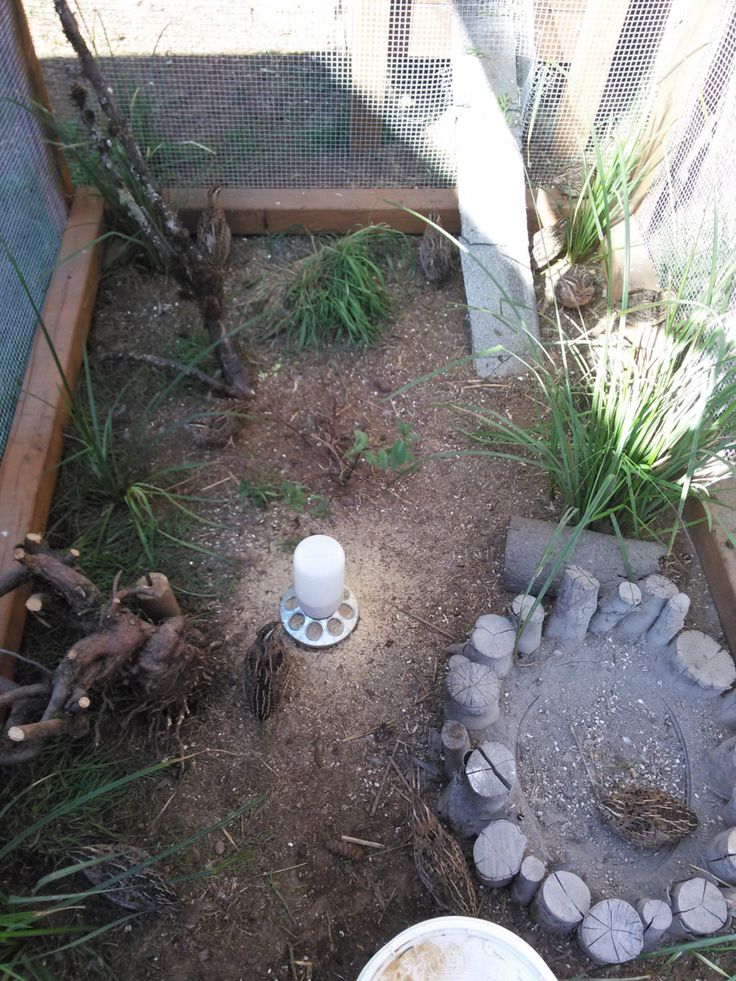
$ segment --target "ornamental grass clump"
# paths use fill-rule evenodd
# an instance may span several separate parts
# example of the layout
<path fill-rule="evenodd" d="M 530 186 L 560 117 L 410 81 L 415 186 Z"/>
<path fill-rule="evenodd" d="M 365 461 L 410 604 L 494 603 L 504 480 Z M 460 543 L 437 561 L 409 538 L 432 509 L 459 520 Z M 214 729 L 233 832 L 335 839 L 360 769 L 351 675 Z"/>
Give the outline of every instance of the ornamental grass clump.
<path fill-rule="evenodd" d="M 626 309 L 626 296 L 620 313 L 609 316 L 602 331 L 582 331 L 571 339 L 557 318 L 557 342 L 549 352 L 537 341 L 520 360 L 530 371 L 538 420 L 532 425 L 518 424 L 493 411 L 472 411 L 482 424 L 471 436 L 487 453 L 537 467 L 548 474 L 552 489 L 569 513 L 588 526 L 612 525 L 616 533 L 660 538 L 664 525 L 670 525 L 673 537 L 688 498 L 702 502 L 709 521 L 714 487 L 736 471 L 730 455 L 735 445 L 736 379 L 736 350 L 724 327 L 724 315 L 729 305 L 736 261 L 721 265 L 714 261 L 707 284 L 694 299 L 688 273 L 663 302 L 667 313 L 663 323 L 641 326 L 634 309 Z"/>
<path fill-rule="evenodd" d="M 263 303 L 262 318 L 269 336 L 283 335 L 289 345 L 297 349 L 320 348 L 337 341 L 353 346 L 376 344 L 383 330 L 391 307 L 387 280 L 407 251 L 406 236 L 381 224 L 364 228 L 344 236 L 331 238 L 314 248 L 312 253 L 300 259 L 278 274 L 278 281 L 256 286 L 254 300 Z"/>
<path fill-rule="evenodd" d="M 624 202 L 630 201 L 645 178 L 656 164 L 652 154 L 653 138 L 642 129 L 634 130 L 622 141 L 611 136 L 599 138 L 594 128 L 590 136 L 592 155 L 582 154 L 582 182 L 579 192 L 571 197 L 569 214 L 565 230 L 567 259 L 572 263 L 586 262 L 606 247 L 610 228 L 624 218 Z"/>

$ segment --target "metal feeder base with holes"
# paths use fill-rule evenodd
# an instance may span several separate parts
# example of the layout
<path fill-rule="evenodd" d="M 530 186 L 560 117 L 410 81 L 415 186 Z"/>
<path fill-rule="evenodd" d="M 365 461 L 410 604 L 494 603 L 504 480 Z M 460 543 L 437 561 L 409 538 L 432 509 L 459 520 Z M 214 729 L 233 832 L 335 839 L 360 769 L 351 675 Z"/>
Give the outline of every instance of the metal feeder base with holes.
<path fill-rule="evenodd" d="M 335 612 L 329 617 L 322 619 L 314 619 L 301 610 L 296 599 L 295 590 L 292 585 L 282 597 L 280 608 L 280 618 L 287 633 L 298 642 L 306 646 L 318 648 L 331 646 L 341 641 L 353 631 L 357 623 L 359 615 L 357 600 L 351 589 L 344 588 L 343 601 Z"/>

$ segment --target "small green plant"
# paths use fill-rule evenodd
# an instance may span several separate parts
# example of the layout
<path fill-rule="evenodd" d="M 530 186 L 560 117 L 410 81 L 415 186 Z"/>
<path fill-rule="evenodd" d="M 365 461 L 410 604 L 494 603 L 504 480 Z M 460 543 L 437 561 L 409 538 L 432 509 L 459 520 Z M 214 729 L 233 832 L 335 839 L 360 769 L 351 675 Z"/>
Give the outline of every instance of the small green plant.
<path fill-rule="evenodd" d="M 389 447 L 371 448 L 369 435 L 364 430 L 356 429 L 353 434 L 353 445 L 344 453 L 344 459 L 349 466 L 345 468 L 349 476 L 361 459 L 370 466 L 383 472 L 394 471 L 399 477 L 415 469 L 417 465 L 414 450 L 418 437 L 409 423 L 397 418 L 396 421 L 397 437 Z"/>
<path fill-rule="evenodd" d="M 678 961 L 682 961 L 689 957 L 693 957 L 703 966 L 712 971 L 715 976 L 732 980 L 734 976 L 733 971 L 733 960 L 730 956 L 723 966 L 718 965 L 712 958 L 733 954 L 736 950 L 736 933 L 731 933 L 718 936 L 700 938 L 660 949 L 641 955 L 640 960 L 657 959 L 664 959 L 664 964 L 658 966 L 658 972 L 671 968 Z M 702 967 L 698 970 L 699 974 Z"/>
<path fill-rule="evenodd" d="M 327 517 L 330 512 L 329 501 L 322 492 L 312 492 L 302 483 L 289 480 L 279 480 L 271 478 L 262 478 L 258 479 L 246 476 L 241 479 L 239 486 L 240 495 L 259 508 L 264 510 L 274 504 L 280 503 L 293 511 L 302 512 L 307 510 L 315 518 Z"/>
<path fill-rule="evenodd" d="M 115 415 L 129 386 L 122 390 L 111 407 L 100 413 L 88 359 L 85 353 L 83 364 L 83 378 L 74 400 L 68 437 L 74 449 L 62 462 L 61 467 L 74 466 L 76 480 L 83 480 L 86 503 L 98 505 L 102 526 L 106 531 L 118 511 L 127 517 L 127 524 L 134 533 L 149 565 L 153 565 L 157 539 L 173 537 L 161 519 L 162 508 L 169 513 L 175 511 L 195 521 L 201 520 L 190 506 L 199 498 L 176 491 L 175 485 L 200 465 L 188 462 L 163 466 L 151 463 L 151 452 L 168 433 L 159 432 L 152 436 L 150 432 L 153 413 L 160 400 L 158 395 L 143 409 L 127 440 L 122 440 L 117 431 Z M 182 547 L 192 547 L 187 541 L 175 538 L 175 543 Z"/>
<path fill-rule="evenodd" d="M 406 236 L 383 225 L 367 227 L 341 237 L 334 237 L 314 247 L 314 251 L 279 274 L 280 281 L 264 283 L 254 288 L 254 302 L 262 307 L 261 317 L 269 336 L 284 335 L 289 345 L 297 349 L 319 348 L 336 341 L 356 346 L 377 343 L 391 307 L 386 275 L 395 272 L 398 261 L 407 253 Z"/>
<path fill-rule="evenodd" d="M 497 96 L 497 103 L 500 110 L 503 115 L 506 122 L 509 123 L 511 118 L 511 114 L 514 110 L 514 106 L 512 106 L 510 96 L 506 91 Z"/>

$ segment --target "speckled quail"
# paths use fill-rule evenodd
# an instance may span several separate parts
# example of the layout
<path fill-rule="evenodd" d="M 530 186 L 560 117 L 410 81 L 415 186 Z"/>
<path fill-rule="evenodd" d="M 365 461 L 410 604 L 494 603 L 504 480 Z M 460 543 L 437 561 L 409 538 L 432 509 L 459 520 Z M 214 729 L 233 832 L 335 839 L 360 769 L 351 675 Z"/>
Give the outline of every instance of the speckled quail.
<path fill-rule="evenodd" d="M 222 267 L 229 256 L 232 234 L 223 209 L 216 202 L 222 188 L 214 187 L 208 193 L 208 205 L 201 213 L 197 227 L 197 242 L 202 252 L 211 260 L 214 266 Z"/>
<path fill-rule="evenodd" d="M 150 865 L 130 874 L 131 869 L 151 859 L 150 855 L 142 849 L 119 843 L 101 843 L 75 849 L 71 856 L 76 863 L 95 862 L 80 871 L 95 887 L 121 876 L 117 881 L 111 882 L 110 887 L 100 893 L 105 899 L 126 909 L 135 911 L 154 910 L 176 902 L 176 895 L 160 874 Z"/>
<path fill-rule="evenodd" d="M 431 225 L 427 224 L 424 231 L 419 251 L 420 262 L 426 278 L 430 284 L 438 286 L 448 277 L 452 266 L 452 242 L 441 231 Z M 441 221 L 439 215 L 435 212 L 431 212 L 428 217 L 430 221 L 441 227 Z"/>
<path fill-rule="evenodd" d="M 556 300 L 561 306 L 571 309 L 578 309 L 588 304 L 597 296 L 598 286 L 595 275 L 590 269 L 580 265 L 571 265 L 557 280 L 554 287 Z"/>
<path fill-rule="evenodd" d="M 283 640 L 283 627 L 279 621 L 272 621 L 263 626 L 258 632 L 257 636 L 246 652 L 244 663 L 244 690 L 249 707 L 259 721 L 264 721 L 269 717 L 276 706 L 283 692 L 288 672 L 288 660 L 287 653 Z"/>

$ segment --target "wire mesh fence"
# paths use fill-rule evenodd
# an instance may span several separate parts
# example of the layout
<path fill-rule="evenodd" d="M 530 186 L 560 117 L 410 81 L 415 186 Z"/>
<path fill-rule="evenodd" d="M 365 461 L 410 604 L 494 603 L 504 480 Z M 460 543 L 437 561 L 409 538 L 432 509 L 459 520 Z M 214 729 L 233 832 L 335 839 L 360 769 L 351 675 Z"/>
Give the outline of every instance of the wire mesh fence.
<path fill-rule="evenodd" d="M 736 117 L 736 1 L 727 0 L 716 23 L 712 42 L 707 49 L 703 64 L 681 107 L 678 122 L 664 143 L 662 168 L 641 209 L 640 220 L 646 243 L 662 280 L 678 282 L 687 264 L 691 292 L 699 294 L 707 283 L 713 268 L 718 269 L 736 250 L 736 197 L 733 190 L 734 128 Z"/>
<path fill-rule="evenodd" d="M 443 139 L 451 114 L 450 25 L 453 5 L 447 0 L 432 2 L 353 0 L 301 0 L 277 5 L 168 0 L 141 9 L 122 0 L 84 0 L 76 6 L 83 29 L 159 180 L 166 185 L 190 186 L 220 183 L 241 187 L 390 186 L 444 186 L 455 180 L 451 140 Z M 76 76 L 76 63 L 47 0 L 28 0 L 27 13 L 55 112 L 73 118 L 68 89 Z"/>
<path fill-rule="evenodd" d="M 454 124 L 453 59 L 459 36 L 490 69 L 497 56 L 516 58 L 518 90 L 496 93 L 502 109 L 518 110 L 522 120 L 522 151 L 532 181 L 574 184 L 593 124 L 599 132 L 632 129 L 657 112 L 662 78 L 684 76 L 688 87 L 674 85 L 669 119 L 679 119 L 665 140 L 665 163 L 641 210 L 643 232 L 658 271 L 665 277 L 696 231 L 703 233 L 703 269 L 709 257 L 714 213 L 722 242 L 736 245 L 736 208 L 728 184 L 736 93 L 736 0 L 558 0 L 279 0 L 275 3 L 165 0 L 140 5 L 124 0 L 76 0 L 79 21 L 159 181 L 174 186 L 296 187 L 447 186 L 455 182 Z M 49 0 L 26 0 L 26 10 L 55 113 L 63 119 L 76 119 L 68 94 L 79 70 Z M 13 186 L 36 166 L 18 160 L 3 179 L 2 194 L 13 201 L 5 216 L 18 215 L 41 236 L 45 213 L 57 236 L 33 251 L 49 265 L 58 239 L 62 211 L 50 209 L 50 191 L 43 188 L 21 208 Z M 7 103 L 3 139 L 12 144 L 12 161 L 41 134 L 26 113 Z M 3 77 L 5 91 L 20 91 L 9 30 L 3 30 Z M 0 0 L 6 18 L 11 0 Z"/>
<path fill-rule="evenodd" d="M 2 163 L 0 171 L 0 299 L 2 306 L 0 325 L 0 457 L 4 451 L 36 331 L 37 320 L 29 294 L 36 305 L 41 306 L 58 251 L 66 217 L 66 207 L 53 163 L 48 154 L 41 129 L 32 113 L 26 107 L 33 99 L 15 17 L 10 0 L 0 0 L 0 156 Z"/>

